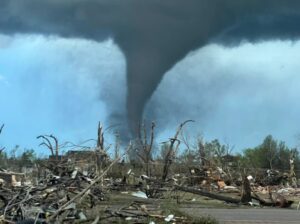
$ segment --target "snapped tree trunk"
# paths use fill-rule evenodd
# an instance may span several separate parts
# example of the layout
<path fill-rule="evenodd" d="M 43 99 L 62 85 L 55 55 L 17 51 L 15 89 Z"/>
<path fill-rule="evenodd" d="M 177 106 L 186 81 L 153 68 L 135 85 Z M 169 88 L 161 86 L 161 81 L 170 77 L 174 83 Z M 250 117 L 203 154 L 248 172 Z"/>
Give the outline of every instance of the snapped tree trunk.
<path fill-rule="evenodd" d="M 244 205 L 245 204 L 251 201 L 252 199 L 251 194 L 251 190 L 250 183 L 246 175 L 243 175 L 243 187 L 241 201 Z"/>

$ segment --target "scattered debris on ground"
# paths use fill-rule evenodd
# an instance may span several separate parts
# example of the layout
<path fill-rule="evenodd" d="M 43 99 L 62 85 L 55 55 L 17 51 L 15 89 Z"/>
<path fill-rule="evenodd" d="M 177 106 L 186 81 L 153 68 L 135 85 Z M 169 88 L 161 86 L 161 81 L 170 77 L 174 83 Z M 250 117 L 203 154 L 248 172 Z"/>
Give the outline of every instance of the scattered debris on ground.
<path fill-rule="evenodd" d="M 35 170 L 16 172 L 0 169 L 0 223 L 111 223 L 124 221 L 132 223 L 191 223 L 191 217 L 181 213 L 175 208 L 170 208 L 166 205 L 169 200 L 178 207 L 182 204 L 190 204 L 213 200 L 221 202 L 225 205 L 256 207 L 269 207 L 290 208 L 295 202 L 295 206 L 300 207 L 300 202 L 294 198 L 300 197 L 300 190 L 295 183 L 295 173 L 292 166 L 290 174 L 270 169 L 257 171 L 219 166 L 203 158 L 198 165 L 185 166 L 179 171 L 171 168 L 181 167 L 179 163 L 176 164 L 175 155 L 180 143 L 178 137 L 184 125 L 190 121 L 186 121 L 179 126 L 174 136 L 170 141 L 165 153 L 165 158 L 159 162 L 151 159 L 151 152 L 153 145 L 153 131 L 155 124 L 151 126 L 150 143 L 147 142 L 146 131 L 144 130 L 144 139 L 139 141 L 137 145 L 143 150 L 144 154 L 137 154 L 141 159 L 142 163 L 125 162 L 124 158 L 134 147 L 130 144 L 123 155 L 117 154 L 114 160 L 110 160 L 104 145 L 103 128 L 99 123 L 97 145 L 94 150 L 78 151 L 70 151 L 64 156 L 60 155 L 58 140 L 52 135 L 42 135 L 37 138 L 43 141 L 41 145 L 47 147 L 51 153 L 50 157 L 35 164 Z M 190 198 L 185 198 L 186 193 L 192 195 Z M 205 157 L 205 153 L 200 153 L 201 157 Z M 117 197 L 124 198 L 118 202 Z"/>

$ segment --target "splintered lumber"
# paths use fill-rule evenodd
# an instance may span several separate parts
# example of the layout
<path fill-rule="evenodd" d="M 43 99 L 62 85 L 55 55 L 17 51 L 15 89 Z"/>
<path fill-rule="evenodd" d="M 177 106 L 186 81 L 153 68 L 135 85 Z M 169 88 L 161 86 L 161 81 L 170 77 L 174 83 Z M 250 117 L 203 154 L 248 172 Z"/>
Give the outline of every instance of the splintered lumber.
<path fill-rule="evenodd" d="M 91 224 L 97 224 L 99 222 L 100 218 L 99 214 L 96 218 Z"/>
<path fill-rule="evenodd" d="M 90 185 L 88 186 L 75 196 L 59 208 L 53 215 L 49 217 L 49 220 L 52 220 L 56 218 L 59 214 L 61 212 L 68 206 L 74 202 L 76 200 L 80 198 L 85 195 L 86 192 L 88 191 L 102 179 L 113 166 L 125 155 L 126 155 L 129 150 L 131 146 L 131 143 L 128 147 L 128 148 L 122 156 L 120 156 L 113 161 L 106 169 L 102 174 L 92 181 Z"/>
<path fill-rule="evenodd" d="M 230 203 L 234 203 L 237 204 L 241 203 L 241 200 L 236 198 L 229 197 L 214 193 L 209 192 L 204 190 L 197 189 L 189 187 L 179 186 L 180 185 L 175 185 L 175 189 L 191 193 L 196 194 L 207 197 L 218 200 L 223 201 Z"/>
<path fill-rule="evenodd" d="M 7 171 L 7 172 L 0 171 L 0 175 L 12 175 L 21 176 L 25 176 L 25 173 L 20 173 Z"/>

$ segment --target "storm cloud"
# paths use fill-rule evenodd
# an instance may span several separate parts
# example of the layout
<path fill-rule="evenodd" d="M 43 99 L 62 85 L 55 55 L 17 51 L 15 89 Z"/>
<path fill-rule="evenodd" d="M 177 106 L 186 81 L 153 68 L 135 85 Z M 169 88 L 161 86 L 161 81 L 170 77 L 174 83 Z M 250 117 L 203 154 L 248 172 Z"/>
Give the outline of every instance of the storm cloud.
<path fill-rule="evenodd" d="M 245 39 L 254 42 L 270 39 L 285 39 L 296 40 L 300 35 L 300 2 L 296 0 L 263 0 L 201 0 L 190 0 L 186 1 L 178 0 L 150 0 L 146 1 L 136 0 L 43 0 L 2 0 L 0 4 L 0 32 L 11 35 L 18 33 L 35 33 L 47 35 L 56 35 L 64 37 L 73 37 L 101 41 L 112 38 L 121 49 L 126 59 L 127 66 L 127 114 L 131 131 L 134 132 L 143 115 L 145 105 L 156 89 L 165 74 L 189 53 L 210 43 L 214 42 L 229 46 L 236 45 Z"/>

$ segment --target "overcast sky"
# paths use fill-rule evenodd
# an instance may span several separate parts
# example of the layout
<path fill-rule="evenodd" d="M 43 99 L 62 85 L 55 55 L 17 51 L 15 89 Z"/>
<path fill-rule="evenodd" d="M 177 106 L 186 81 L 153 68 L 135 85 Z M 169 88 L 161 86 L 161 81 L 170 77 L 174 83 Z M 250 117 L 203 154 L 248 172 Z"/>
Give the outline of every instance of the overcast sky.
<path fill-rule="evenodd" d="M 299 118 L 300 110 L 299 100 L 300 92 L 300 67 L 299 60 L 300 42 L 280 41 L 252 44 L 247 43 L 231 48 L 215 45 L 210 45 L 192 52 L 166 75 L 146 107 L 145 115 L 147 119 L 156 121 L 159 134 L 158 139 L 163 141 L 172 135 L 179 123 L 186 119 L 193 119 L 197 122 L 188 126 L 187 130 L 192 137 L 201 134 L 208 140 L 216 138 L 235 146 L 235 152 L 259 144 L 267 134 L 272 134 L 278 139 L 286 141 L 290 146 L 296 146 L 298 142 L 296 137 L 300 132 Z M 35 136 L 42 134 L 55 134 L 61 142 L 72 141 L 76 143 L 95 137 L 98 120 L 104 122 L 106 126 L 113 124 L 112 115 L 123 117 L 125 110 L 126 81 L 125 77 L 126 63 L 122 53 L 111 39 L 101 43 L 78 39 L 68 39 L 30 35 L 2 36 L 0 38 L 0 123 L 5 123 L 5 128 L 0 138 L 0 146 L 5 146 L 10 149 L 17 144 L 22 147 L 39 149 L 39 153 L 43 153 Z"/>

